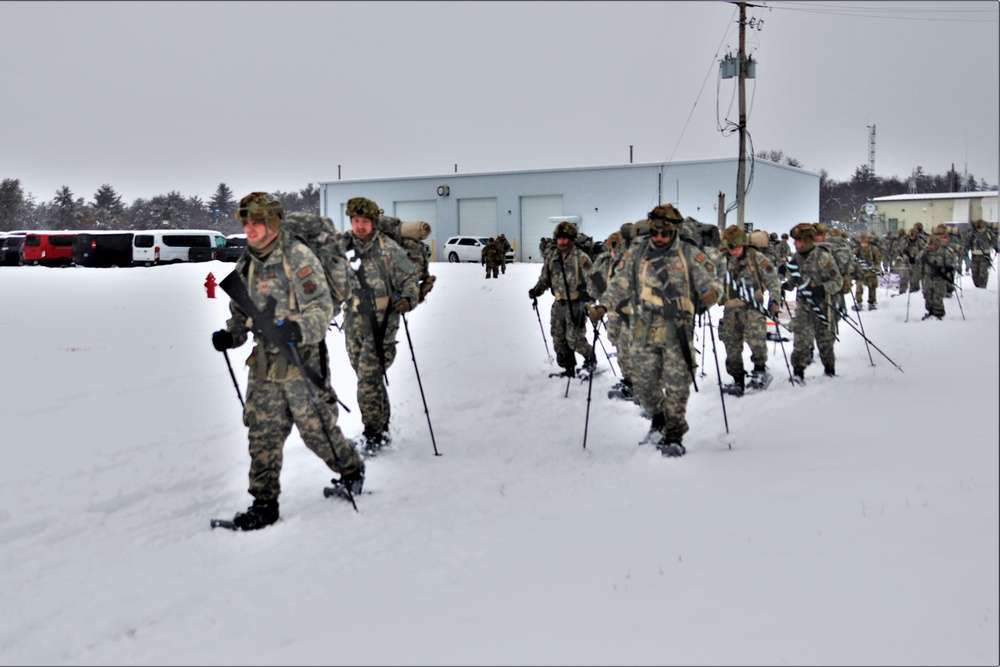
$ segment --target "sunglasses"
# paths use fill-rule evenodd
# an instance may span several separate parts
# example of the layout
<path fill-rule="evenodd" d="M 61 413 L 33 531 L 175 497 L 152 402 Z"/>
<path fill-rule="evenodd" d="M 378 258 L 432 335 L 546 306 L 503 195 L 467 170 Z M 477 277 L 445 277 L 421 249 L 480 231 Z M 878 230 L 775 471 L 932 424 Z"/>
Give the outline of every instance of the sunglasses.
<path fill-rule="evenodd" d="M 662 230 L 650 229 L 650 237 L 657 237 L 668 238 L 672 236 L 673 232 L 669 230 Z"/>

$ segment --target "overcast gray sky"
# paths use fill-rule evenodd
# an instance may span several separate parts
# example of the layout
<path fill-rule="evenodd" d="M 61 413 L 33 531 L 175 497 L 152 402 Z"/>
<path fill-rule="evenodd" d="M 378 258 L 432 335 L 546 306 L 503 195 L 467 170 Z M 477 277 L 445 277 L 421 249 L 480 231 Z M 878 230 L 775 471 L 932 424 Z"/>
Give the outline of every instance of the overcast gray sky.
<path fill-rule="evenodd" d="M 680 2 L 1 2 L 0 178 L 15 178 L 39 201 L 48 201 L 63 184 L 89 201 L 104 182 L 112 185 L 127 202 L 173 191 L 208 199 L 222 181 L 239 196 L 253 190 L 294 191 L 323 180 L 351 179 L 446 174 L 510 170 L 626 164 L 631 154 L 635 163 L 736 157 L 738 136 L 725 128 L 738 120 L 736 79 L 720 80 L 718 60 L 738 48 L 737 6 L 720 0 Z M 756 78 L 747 84 L 748 127 L 754 150 L 781 150 L 806 167 L 844 181 L 868 160 L 868 125 L 876 125 L 876 174 L 906 178 L 917 165 L 929 174 L 943 174 L 953 165 L 995 185 L 1000 179 L 998 2 L 756 1 L 746 49 L 758 61 Z"/>

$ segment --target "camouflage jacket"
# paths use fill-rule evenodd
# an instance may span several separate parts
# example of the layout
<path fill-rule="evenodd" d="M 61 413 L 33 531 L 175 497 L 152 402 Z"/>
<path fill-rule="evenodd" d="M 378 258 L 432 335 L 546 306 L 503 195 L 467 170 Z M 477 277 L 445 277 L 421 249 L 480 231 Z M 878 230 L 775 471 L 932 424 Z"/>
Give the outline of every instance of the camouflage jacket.
<path fill-rule="evenodd" d="M 913 239 L 908 233 L 901 240 L 897 240 L 896 255 L 901 263 L 913 264 L 917 262 L 926 244 L 918 235 Z"/>
<path fill-rule="evenodd" d="M 726 262 L 726 270 L 732 282 L 738 287 L 745 284 L 748 292 L 761 306 L 768 307 L 771 303 L 780 302 L 781 286 L 775 266 L 768 256 L 747 245 L 741 257 L 728 256 Z M 737 289 L 727 280 L 721 301 L 728 308 L 743 308 L 747 305 L 738 295 Z M 763 302 L 763 290 L 768 292 L 769 302 Z"/>
<path fill-rule="evenodd" d="M 982 232 L 973 227 L 967 234 L 965 238 L 965 248 L 974 255 L 985 255 L 989 256 L 991 250 L 995 250 L 997 246 L 997 237 L 995 232 L 987 226 Z"/>
<path fill-rule="evenodd" d="M 301 329 L 302 341 L 297 345 L 302 362 L 325 374 L 326 370 L 318 367 L 319 345 L 324 342 L 329 325 L 334 315 L 334 304 L 321 263 L 314 253 L 305 245 L 281 235 L 275 248 L 262 260 L 249 251 L 242 254 L 234 270 L 244 278 L 250 298 L 259 310 L 264 311 L 270 296 L 275 300 L 274 321 L 288 320 L 296 322 Z M 275 381 L 281 381 L 299 374 L 297 369 L 289 367 L 276 348 L 255 337 L 255 346 L 247 363 L 256 376 Z M 226 330 L 233 336 L 234 348 L 245 344 L 253 322 L 234 302 L 230 302 L 231 317 L 227 322 Z"/>
<path fill-rule="evenodd" d="M 398 326 L 398 315 L 392 306 L 397 297 L 408 298 L 411 308 L 418 304 L 419 288 L 417 269 L 409 258 L 405 249 L 380 231 L 375 229 L 371 239 L 364 244 L 350 231 L 343 234 L 340 239 L 344 252 L 352 266 L 361 259 L 361 272 L 349 271 L 352 299 L 345 307 L 345 328 L 352 330 L 359 325 L 366 331 L 371 330 L 368 317 L 362 314 L 362 299 L 374 307 L 377 322 L 381 325 L 388 309 L 388 320 L 392 327 Z M 362 288 L 360 276 L 362 272 L 370 293 L 366 293 Z"/>
<path fill-rule="evenodd" d="M 799 276 L 790 276 L 786 286 L 790 288 L 799 288 L 808 281 L 809 287 L 822 286 L 826 294 L 824 300 L 828 304 L 833 296 L 839 294 L 844 281 L 836 259 L 830 251 L 822 243 L 814 245 L 813 249 L 804 253 L 800 251 L 794 254 L 791 261 L 798 267 Z M 817 302 L 817 306 L 821 307 L 825 304 Z"/>
<path fill-rule="evenodd" d="M 855 256 L 867 264 L 870 269 L 866 269 L 863 265 L 859 264 L 862 274 L 867 277 L 880 270 L 883 257 L 881 251 L 874 245 L 869 243 L 868 247 L 860 246 L 855 250 Z"/>
<path fill-rule="evenodd" d="M 556 301 L 565 301 L 582 302 L 588 306 L 592 303 L 594 290 L 591 283 L 591 278 L 593 271 L 593 263 L 589 255 L 574 246 L 564 260 L 562 254 L 556 249 L 545 256 L 540 276 L 533 289 L 536 295 L 542 295 L 547 289 L 551 289 Z"/>
<path fill-rule="evenodd" d="M 486 264 L 490 266 L 493 266 L 501 264 L 504 258 L 504 253 L 499 243 L 493 241 L 484 246 L 481 252 L 481 264 Z"/>
<path fill-rule="evenodd" d="M 918 261 L 924 268 L 924 278 L 942 280 L 946 282 L 952 282 L 954 278 L 954 271 L 956 263 L 956 256 L 948 241 L 938 238 L 936 244 L 929 244 L 924 248 Z"/>
<path fill-rule="evenodd" d="M 860 267 L 856 262 L 850 241 L 844 237 L 836 236 L 829 236 L 825 241 L 815 244 L 819 247 L 828 250 L 834 257 L 842 277 L 842 281 L 860 277 Z"/>
<path fill-rule="evenodd" d="M 634 344 L 648 346 L 662 346 L 676 339 L 678 322 L 684 325 L 688 339 L 692 336 L 690 324 L 697 309 L 701 306 L 698 295 L 704 290 L 712 289 L 719 295 L 724 288 L 717 268 L 706 253 L 696 245 L 675 236 L 672 242 L 661 249 L 656 248 L 648 237 L 637 239 L 617 264 L 613 278 L 601 296 L 601 304 L 609 311 L 621 312 L 628 307 L 633 314 L 630 321 Z"/>

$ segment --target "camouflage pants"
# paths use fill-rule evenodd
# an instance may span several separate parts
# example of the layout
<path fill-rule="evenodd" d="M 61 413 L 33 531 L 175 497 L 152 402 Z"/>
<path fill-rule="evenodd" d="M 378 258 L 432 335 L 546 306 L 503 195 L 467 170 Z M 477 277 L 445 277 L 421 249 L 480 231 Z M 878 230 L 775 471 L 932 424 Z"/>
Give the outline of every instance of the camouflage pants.
<path fill-rule="evenodd" d="M 629 328 L 621 317 L 616 314 L 612 315 L 609 311 L 607 322 L 607 334 L 610 341 L 616 350 L 618 363 L 622 373 L 622 377 L 631 380 L 635 375 L 632 369 L 632 362 L 630 348 L 630 342 L 631 334 Z"/>
<path fill-rule="evenodd" d="M 399 315 L 393 314 L 389 319 L 383 345 L 385 365 L 380 364 L 373 334 L 370 333 L 370 327 L 354 323 L 345 326 L 345 341 L 349 360 L 357 376 L 357 399 L 366 436 L 374 436 L 388 430 L 391 411 L 384 375 L 391 366 L 396 355 L 396 337 Z"/>
<path fill-rule="evenodd" d="M 631 352 L 634 371 L 633 389 L 644 411 L 651 415 L 663 413 L 665 417 L 663 432 L 669 441 L 679 442 L 689 428 L 686 419 L 686 408 L 690 392 L 691 375 L 676 336 L 670 335 L 665 346 L 642 345 L 633 340 Z M 694 350 L 692 336 L 687 336 L 690 349 Z"/>
<path fill-rule="evenodd" d="M 989 255 L 983 254 L 973 254 L 971 260 L 971 269 L 973 282 L 976 288 L 987 288 L 988 278 L 991 262 Z"/>
<path fill-rule="evenodd" d="M 868 302 L 869 306 L 876 305 L 877 297 L 878 280 L 876 275 L 871 272 L 864 272 L 861 279 L 856 280 L 855 300 L 859 306 L 864 302 L 863 298 L 864 294 L 864 288 L 867 287 L 868 291 Z"/>
<path fill-rule="evenodd" d="M 835 336 L 832 325 L 824 325 L 817 315 L 803 299 L 797 306 L 791 325 L 793 336 L 793 350 L 791 356 L 791 363 L 795 371 L 803 371 L 812 359 L 812 353 L 814 342 L 819 351 L 820 358 L 825 368 L 835 368 L 835 361 L 834 348 Z M 819 304 L 832 323 L 833 312 L 823 303 Z"/>
<path fill-rule="evenodd" d="M 336 396 L 330 388 L 321 389 L 311 385 L 309 380 L 298 376 L 279 382 L 264 380 L 251 375 L 244 412 L 244 423 L 249 427 L 249 451 L 251 459 L 248 491 L 255 498 L 261 500 L 277 499 L 280 493 L 280 477 L 284 444 L 294 425 L 308 448 L 323 460 L 332 471 L 349 474 L 362 465 L 361 458 L 350 442 L 346 440 L 337 424 L 338 410 Z M 315 408 L 310 400 L 310 388 L 317 400 Z"/>
<path fill-rule="evenodd" d="M 926 310 L 933 315 L 942 318 L 945 314 L 944 298 L 948 288 L 949 282 L 943 279 L 936 277 L 928 277 L 924 279 L 923 292 Z"/>
<path fill-rule="evenodd" d="M 597 361 L 592 345 L 588 342 L 584 325 L 584 321 L 588 321 L 584 314 L 584 306 L 580 304 L 571 304 L 569 301 L 553 301 L 550 314 L 550 330 L 558 364 L 565 369 L 575 368 L 576 364 L 575 352 L 581 354 L 585 360 Z M 575 322 L 572 314 L 576 314 Z"/>
<path fill-rule="evenodd" d="M 920 266 L 911 264 L 904 258 L 897 267 L 896 272 L 900 277 L 899 290 L 899 294 L 904 294 L 907 290 L 914 292 L 920 290 Z"/>
<path fill-rule="evenodd" d="M 498 278 L 499 265 L 490 261 L 485 264 L 486 278 Z"/>
<path fill-rule="evenodd" d="M 751 360 L 754 365 L 766 365 L 768 357 L 767 344 L 767 321 L 764 315 L 747 307 L 725 308 L 723 317 L 719 324 L 719 337 L 726 347 L 726 371 L 735 378 L 744 374 L 743 351 L 744 342 L 751 348 Z"/>

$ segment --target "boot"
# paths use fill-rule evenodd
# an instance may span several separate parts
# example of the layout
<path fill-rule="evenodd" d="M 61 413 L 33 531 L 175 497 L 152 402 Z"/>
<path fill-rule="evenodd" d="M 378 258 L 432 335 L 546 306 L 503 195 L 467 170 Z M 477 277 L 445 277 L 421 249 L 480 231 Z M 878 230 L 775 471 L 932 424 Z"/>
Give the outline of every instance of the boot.
<path fill-rule="evenodd" d="M 751 374 L 749 385 L 753 390 L 763 390 L 767 388 L 772 380 L 772 376 L 767 371 L 766 365 L 762 364 L 756 364 Z"/>
<path fill-rule="evenodd" d="M 365 479 L 365 466 L 363 462 L 362 465 L 357 469 L 348 473 L 341 473 L 340 479 L 333 479 L 332 484 L 336 487 L 342 488 L 350 492 L 351 495 L 357 495 L 362 493 Z"/>
<path fill-rule="evenodd" d="M 245 531 L 258 530 L 274 523 L 279 519 L 279 504 L 277 499 L 271 500 L 255 500 L 246 512 L 238 513 L 234 518 L 233 522 L 239 530 Z"/>
<path fill-rule="evenodd" d="M 595 358 L 586 360 L 583 365 L 583 369 L 585 373 L 589 375 L 593 373 L 596 368 L 597 363 L 596 356 Z"/>
<path fill-rule="evenodd" d="M 663 429 L 666 423 L 666 416 L 663 412 L 652 415 L 650 430 L 639 444 L 652 444 L 658 447 L 664 442 Z"/>
<path fill-rule="evenodd" d="M 745 373 L 741 373 L 734 376 L 734 381 L 731 383 L 723 386 L 723 391 L 728 394 L 739 397 L 745 393 Z"/>
<path fill-rule="evenodd" d="M 366 430 L 363 432 L 364 450 L 367 455 L 372 456 L 376 454 L 383 449 L 389 446 L 391 438 L 387 429 L 378 432 Z"/>
<path fill-rule="evenodd" d="M 793 382 L 804 386 L 804 368 L 795 368 L 793 371 Z"/>
<path fill-rule="evenodd" d="M 824 374 L 828 377 L 835 377 L 835 369 L 833 364 L 828 366 L 824 366 Z"/>

